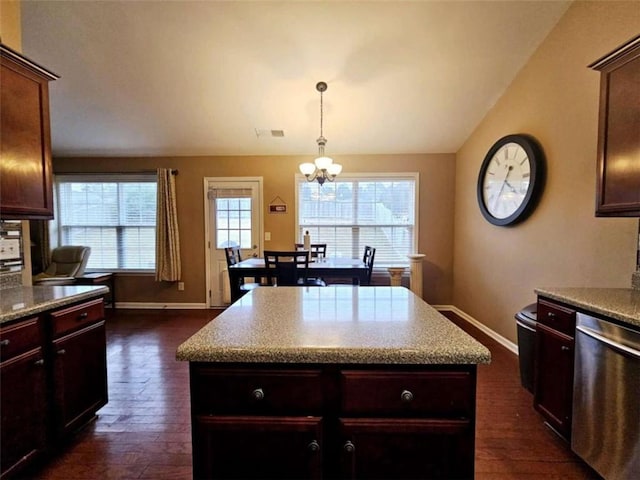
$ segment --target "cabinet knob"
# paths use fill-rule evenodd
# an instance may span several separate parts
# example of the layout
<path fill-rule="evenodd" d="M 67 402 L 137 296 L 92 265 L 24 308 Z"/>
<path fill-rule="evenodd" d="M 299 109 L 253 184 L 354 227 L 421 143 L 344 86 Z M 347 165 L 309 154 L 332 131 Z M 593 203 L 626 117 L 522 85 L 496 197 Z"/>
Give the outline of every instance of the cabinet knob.
<path fill-rule="evenodd" d="M 79 314 L 77 318 L 78 321 L 85 320 L 88 316 L 88 312 L 83 312 Z"/>
<path fill-rule="evenodd" d="M 64 349 L 60 349 L 62 350 L 58 350 L 57 353 L 59 355 L 64 355 L 66 354 L 66 350 Z"/>
<path fill-rule="evenodd" d="M 34 362 L 35 367 L 36 366 L 43 366 L 44 364 L 44 360 L 42 359 L 40 359 Z"/>
<path fill-rule="evenodd" d="M 8 339 L 4 339 L 0 341 L 0 346 L 8 346 L 10 344 L 10 340 Z"/>
<path fill-rule="evenodd" d="M 320 451 L 320 447 L 319 443 L 315 440 L 313 440 L 313 441 L 309 443 L 308 447 L 307 447 L 309 451 L 315 453 Z"/>
<path fill-rule="evenodd" d="M 251 395 L 254 400 L 259 401 L 263 400 L 265 396 L 262 388 L 257 388 L 252 391 Z"/>
<path fill-rule="evenodd" d="M 401 401 L 405 403 L 409 403 L 409 402 L 413 401 L 414 397 L 413 393 L 411 391 L 407 390 L 403 390 L 401 394 Z"/>
<path fill-rule="evenodd" d="M 353 453 L 355 450 L 355 445 L 350 441 L 348 441 L 344 444 L 343 449 L 344 451 L 348 453 Z"/>

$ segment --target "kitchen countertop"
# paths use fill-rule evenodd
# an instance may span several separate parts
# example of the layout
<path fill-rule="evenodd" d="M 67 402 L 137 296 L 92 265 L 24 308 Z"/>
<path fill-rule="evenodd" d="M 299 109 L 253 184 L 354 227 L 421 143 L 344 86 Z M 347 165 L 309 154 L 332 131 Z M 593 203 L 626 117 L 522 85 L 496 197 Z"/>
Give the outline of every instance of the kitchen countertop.
<path fill-rule="evenodd" d="M 640 328 L 640 290 L 623 288 L 538 288 L 534 291 L 539 295 L 577 307 L 585 310 L 621 321 Z"/>
<path fill-rule="evenodd" d="M 0 324 L 23 317 L 60 307 L 73 303 L 107 294 L 109 289 L 103 286 L 35 286 L 31 287 L 18 287 L 0 290 Z"/>
<path fill-rule="evenodd" d="M 490 351 L 405 287 L 372 287 L 332 286 L 328 287 L 261 287 L 244 296 L 177 348 L 176 358 L 183 361 L 198 362 L 389 364 L 469 364 L 490 363 Z"/>

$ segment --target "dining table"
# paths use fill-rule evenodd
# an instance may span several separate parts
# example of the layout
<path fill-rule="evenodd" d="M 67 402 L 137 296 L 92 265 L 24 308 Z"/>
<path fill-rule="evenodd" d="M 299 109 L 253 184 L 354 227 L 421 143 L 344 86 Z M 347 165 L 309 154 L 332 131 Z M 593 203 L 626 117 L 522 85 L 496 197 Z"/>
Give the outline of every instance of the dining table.
<path fill-rule="evenodd" d="M 356 259 L 340 257 L 325 257 L 313 259 L 308 266 L 308 273 L 310 277 L 321 278 L 328 278 L 351 279 L 352 285 L 363 285 L 367 284 L 368 278 L 368 268 L 361 259 Z M 258 279 L 261 277 L 267 277 L 269 273 L 264 258 L 252 257 L 237 263 L 228 267 L 231 299 L 232 303 L 239 299 L 242 295 L 240 288 L 244 278 L 252 277 Z"/>

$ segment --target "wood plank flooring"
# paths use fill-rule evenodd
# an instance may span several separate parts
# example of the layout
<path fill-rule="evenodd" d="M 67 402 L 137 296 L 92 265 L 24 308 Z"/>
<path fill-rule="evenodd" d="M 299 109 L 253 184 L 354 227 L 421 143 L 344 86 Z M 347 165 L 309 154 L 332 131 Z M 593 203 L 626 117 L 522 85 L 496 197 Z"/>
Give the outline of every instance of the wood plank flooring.
<path fill-rule="evenodd" d="M 188 364 L 174 360 L 177 346 L 214 317 L 217 312 L 213 310 L 120 310 L 109 312 L 107 326 L 109 403 L 97 413 L 99 418 L 83 430 L 67 445 L 62 446 L 56 458 L 24 478 L 43 480 L 149 479 L 162 480 L 191 478 L 191 451 Z M 542 419 L 532 407 L 532 395 L 520 385 L 517 357 L 496 342 L 448 312 L 446 315 L 479 340 L 491 350 L 493 358 L 491 365 L 478 367 L 478 389 L 476 457 L 476 479 L 598 479 L 597 475 L 570 451 L 569 447 L 544 425 Z"/>

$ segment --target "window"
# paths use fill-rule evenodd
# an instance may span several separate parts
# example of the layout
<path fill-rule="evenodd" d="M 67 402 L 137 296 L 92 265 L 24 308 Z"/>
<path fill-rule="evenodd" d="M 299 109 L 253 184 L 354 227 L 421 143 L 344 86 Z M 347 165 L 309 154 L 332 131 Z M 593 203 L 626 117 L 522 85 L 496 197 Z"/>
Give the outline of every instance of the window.
<path fill-rule="evenodd" d="M 209 199 L 215 199 L 216 232 L 217 248 L 219 249 L 238 246 L 243 249 L 252 249 L 252 188 L 216 188 L 209 191 Z"/>
<path fill-rule="evenodd" d="M 361 258 L 366 244 L 376 248 L 375 265 L 380 266 L 408 266 L 409 262 L 406 256 L 416 251 L 417 241 L 417 193 L 418 173 L 414 174 L 386 174 L 382 175 L 364 174 L 342 174 L 332 183 L 328 182 L 321 186 L 316 182 L 309 182 L 301 175 L 296 176 L 297 210 L 297 241 L 302 242 L 304 231 L 309 231 L 312 243 L 327 243 L 327 256 L 354 258 Z"/>
<path fill-rule="evenodd" d="M 60 175 L 55 178 L 56 194 L 56 236 L 52 235 L 52 243 L 63 245 L 84 245 L 92 247 L 86 270 L 155 270 L 156 203 L 157 181 L 155 174 L 126 174 L 104 175 Z"/>

